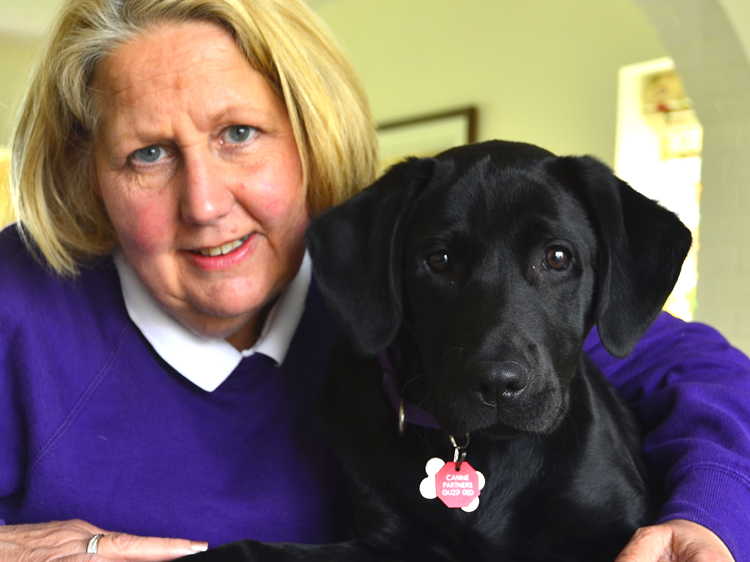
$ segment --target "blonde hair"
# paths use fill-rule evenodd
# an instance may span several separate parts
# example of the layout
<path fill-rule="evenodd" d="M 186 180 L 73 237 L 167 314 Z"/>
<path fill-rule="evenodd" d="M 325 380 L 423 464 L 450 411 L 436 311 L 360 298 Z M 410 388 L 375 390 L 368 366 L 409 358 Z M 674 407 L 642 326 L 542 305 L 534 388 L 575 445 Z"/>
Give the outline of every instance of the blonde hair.
<path fill-rule="evenodd" d="M 93 189 L 93 155 L 98 127 L 99 115 L 90 85 L 99 63 L 118 47 L 163 22 L 211 21 L 226 29 L 250 64 L 268 80 L 285 102 L 302 161 L 308 204 L 313 215 L 341 202 L 373 181 L 377 172 L 377 138 L 364 91 L 355 72 L 323 24 L 302 0 L 68 0 L 48 41 L 21 110 L 13 137 L 11 172 L 12 203 L 28 243 L 35 245 L 57 274 L 75 274 L 82 260 L 110 252 L 117 243 L 116 233 Z"/>

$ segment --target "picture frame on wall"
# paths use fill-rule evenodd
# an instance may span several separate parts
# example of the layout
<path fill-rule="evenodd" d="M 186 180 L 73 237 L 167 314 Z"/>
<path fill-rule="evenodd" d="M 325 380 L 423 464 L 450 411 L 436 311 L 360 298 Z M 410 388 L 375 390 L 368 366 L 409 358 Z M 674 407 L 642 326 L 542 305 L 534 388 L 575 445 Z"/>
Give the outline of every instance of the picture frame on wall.
<path fill-rule="evenodd" d="M 410 156 L 429 157 L 455 146 L 476 142 L 477 138 L 477 109 L 474 105 L 437 113 L 429 114 L 383 123 L 377 126 L 380 145 L 381 163 L 381 170 L 385 170 L 394 164 Z"/>

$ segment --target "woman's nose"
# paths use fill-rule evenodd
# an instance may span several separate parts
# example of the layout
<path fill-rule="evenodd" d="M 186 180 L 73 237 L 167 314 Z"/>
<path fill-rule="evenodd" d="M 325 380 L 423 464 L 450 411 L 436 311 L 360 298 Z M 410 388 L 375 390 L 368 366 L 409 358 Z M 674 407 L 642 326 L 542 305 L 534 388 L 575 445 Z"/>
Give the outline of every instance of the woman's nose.
<path fill-rule="evenodd" d="M 183 220 L 191 224 L 208 225 L 229 214 L 234 206 L 235 200 L 229 184 L 221 172 L 220 162 L 213 162 L 210 155 L 194 156 L 185 159 L 184 187 L 181 196 L 180 203 Z"/>

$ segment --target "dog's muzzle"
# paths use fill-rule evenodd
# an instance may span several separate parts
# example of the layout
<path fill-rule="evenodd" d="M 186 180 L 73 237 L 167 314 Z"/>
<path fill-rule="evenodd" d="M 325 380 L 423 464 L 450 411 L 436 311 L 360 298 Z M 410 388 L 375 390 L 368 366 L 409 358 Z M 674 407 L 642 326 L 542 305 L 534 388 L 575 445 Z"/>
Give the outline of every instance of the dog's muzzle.
<path fill-rule="evenodd" d="M 469 363 L 466 367 L 464 378 L 466 386 L 470 392 L 476 393 L 481 401 L 487 405 L 497 408 L 518 399 L 526 389 L 529 382 L 529 373 L 525 367 L 514 361 L 497 362 L 491 361 L 477 361 Z"/>
<path fill-rule="evenodd" d="M 436 418 L 444 429 L 459 433 L 471 433 L 479 431 L 504 439 L 511 438 L 523 434 L 537 434 L 550 432 L 560 421 L 566 397 L 557 377 L 543 375 L 516 361 L 500 361 L 479 360 L 467 362 L 462 368 L 454 364 L 455 373 L 444 372 L 434 401 Z"/>

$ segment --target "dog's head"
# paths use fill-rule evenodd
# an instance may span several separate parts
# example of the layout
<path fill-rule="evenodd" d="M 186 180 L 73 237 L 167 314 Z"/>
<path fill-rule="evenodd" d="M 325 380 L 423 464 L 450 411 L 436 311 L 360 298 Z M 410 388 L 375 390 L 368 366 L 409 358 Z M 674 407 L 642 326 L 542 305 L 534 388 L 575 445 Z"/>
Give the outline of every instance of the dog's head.
<path fill-rule="evenodd" d="M 691 242 L 690 233 L 675 215 L 633 190 L 601 163 L 591 157 L 558 157 L 532 145 L 496 141 L 454 148 L 432 159 L 411 159 L 393 167 L 370 188 L 314 220 L 306 235 L 320 289 L 357 348 L 370 355 L 385 349 L 405 325 L 418 345 L 429 386 L 426 406 L 445 430 L 456 434 L 481 430 L 501 438 L 522 432 L 546 432 L 555 427 L 567 402 L 568 386 L 578 367 L 583 340 L 596 322 L 604 347 L 615 356 L 627 355 L 660 310 L 674 285 Z"/>

